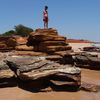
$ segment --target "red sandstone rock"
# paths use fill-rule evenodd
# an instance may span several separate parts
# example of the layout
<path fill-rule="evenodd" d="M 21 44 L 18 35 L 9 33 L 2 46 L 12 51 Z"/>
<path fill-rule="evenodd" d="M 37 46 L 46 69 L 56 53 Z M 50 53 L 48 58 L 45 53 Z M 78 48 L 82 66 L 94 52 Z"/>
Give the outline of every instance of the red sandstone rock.
<path fill-rule="evenodd" d="M 15 38 L 17 43 L 17 45 L 25 45 L 27 42 L 27 37 L 16 36 Z"/>
<path fill-rule="evenodd" d="M 22 51 L 33 51 L 34 49 L 34 47 L 32 46 L 22 45 L 18 45 L 20 46 L 16 46 L 15 49 L 15 50 Z"/>
<path fill-rule="evenodd" d="M 50 54 L 58 51 L 65 51 L 73 49 L 72 48 L 70 45 L 69 47 L 67 42 L 66 44 L 66 37 L 65 37 L 58 35 L 58 33 L 57 30 L 53 29 L 36 29 L 36 31 L 31 33 L 30 34 L 29 38 L 28 39 L 28 43 L 26 44 L 33 46 L 34 46 L 34 50 L 37 52 L 38 51 L 45 52 Z M 57 34 L 55 34 L 56 32 Z"/>
<path fill-rule="evenodd" d="M 30 51 L 15 51 L 14 55 L 27 56 L 46 56 L 47 54 L 42 52 L 38 52 Z"/>
<path fill-rule="evenodd" d="M 0 50 L 5 50 L 3 51 L 7 50 L 11 50 L 14 49 L 17 44 L 17 43 L 14 37 L 4 36 L 0 36 Z"/>

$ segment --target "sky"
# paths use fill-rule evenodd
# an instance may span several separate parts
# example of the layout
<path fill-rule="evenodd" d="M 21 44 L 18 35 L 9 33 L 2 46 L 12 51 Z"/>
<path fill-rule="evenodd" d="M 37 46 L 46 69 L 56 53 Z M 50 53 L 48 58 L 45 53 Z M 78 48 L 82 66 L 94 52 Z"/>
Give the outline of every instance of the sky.
<path fill-rule="evenodd" d="M 60 35 L 63 35 L 67 37 L 68 38 L 81 39 L 85 39 L 89 40 L 96 41 L 100 42 L 100 0 L 0 0 L 0 33 L 3 33 L 10 30 L 14 29 L 14 26 L 21 24 L 29 27 L 33 29 L 34 30 L 38 28 L 43 28 L 43 10 L 45 5 L 49 6 L 48 7 L 49 19 L 49 28 L 53 28 L 57 29 Z"/>

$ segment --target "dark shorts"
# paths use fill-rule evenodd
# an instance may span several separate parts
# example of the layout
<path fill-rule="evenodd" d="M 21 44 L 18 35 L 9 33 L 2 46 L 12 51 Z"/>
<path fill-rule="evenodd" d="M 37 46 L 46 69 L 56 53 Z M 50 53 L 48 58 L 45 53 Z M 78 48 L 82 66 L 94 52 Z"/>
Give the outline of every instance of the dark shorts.
<path fill-rule="evenodd" d="M 48 18 L 46 16 L 43 20 L 44 22 L 48 22 Z"/>

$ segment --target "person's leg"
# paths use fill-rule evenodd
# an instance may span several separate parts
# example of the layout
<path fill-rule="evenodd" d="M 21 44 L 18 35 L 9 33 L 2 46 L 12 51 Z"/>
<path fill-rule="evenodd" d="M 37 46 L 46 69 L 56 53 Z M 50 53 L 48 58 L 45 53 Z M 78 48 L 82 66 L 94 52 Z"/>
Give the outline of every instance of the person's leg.
<path fill-rule="evenodd" d="M 46 18 L 45 21 L 45 28 L 48 29 L 48 18 Z"/>
<path fill-rule="evenodd" d="M 46 28 L 48 28 L 48 22 L 46 22 Z"/>
<path fill-rule="evenodd" d="M 45 19 L 44 22 L 44 28 L 48 28 L 48 19 Z"/>
<path fill-rule="evenodd" d="M 44 20 L 44 28 L 46 28 L 46 22 Z"/>
<path fill-rule="evenodd" d="M 45 20 L 44 22 L 44 29 L 45 27 Z"/>
<path fill-rule="evenodd" d="M 45 28 L 49 29 L 48 28 L 48 21 L 46 21 L 45 24 Z"/>

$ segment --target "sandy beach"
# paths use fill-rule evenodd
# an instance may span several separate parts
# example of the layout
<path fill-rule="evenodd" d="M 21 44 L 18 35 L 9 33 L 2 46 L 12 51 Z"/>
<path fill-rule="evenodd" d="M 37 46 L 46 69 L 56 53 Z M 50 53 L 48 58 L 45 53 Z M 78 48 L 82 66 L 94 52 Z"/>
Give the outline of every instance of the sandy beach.
<path fill-rule="evenodd" d="M 87 47 L 92 45 L 92 43 L 69 43 L 70 47 L 71 45 L 72 47 L 75 52 L 79 52 L 80 50 L 80 48 Z"/>

